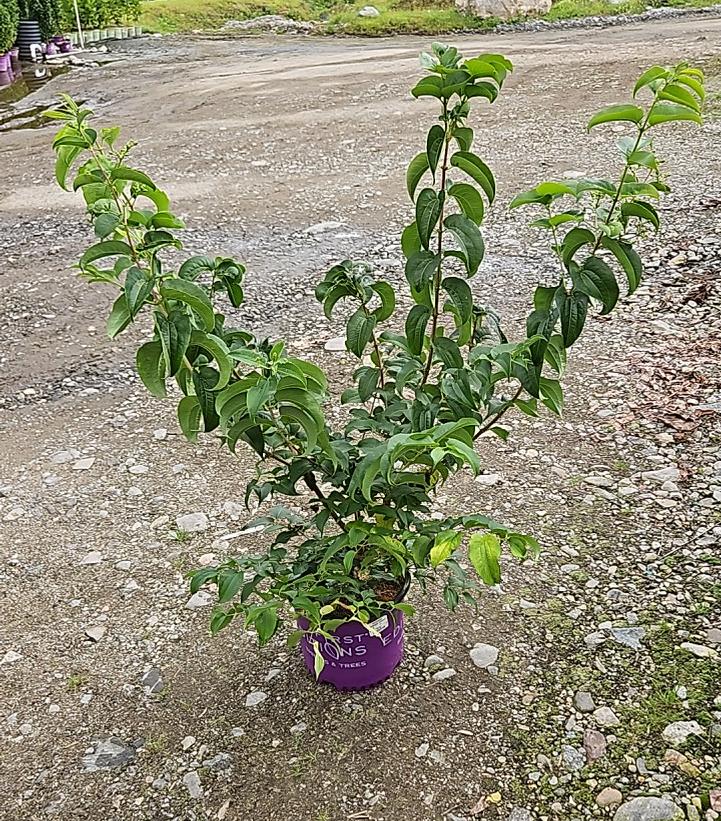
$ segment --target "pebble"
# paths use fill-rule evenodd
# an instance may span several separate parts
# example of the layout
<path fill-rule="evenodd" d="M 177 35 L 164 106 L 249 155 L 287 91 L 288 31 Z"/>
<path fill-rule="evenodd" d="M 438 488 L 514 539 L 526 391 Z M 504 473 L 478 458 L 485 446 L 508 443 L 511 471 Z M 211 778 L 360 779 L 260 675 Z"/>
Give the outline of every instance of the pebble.
<path fill-rule="evenodd" d="M 680 477 L 680 472 L 678 468 L 674 466 L 670 466 L 661 469 L 642 472 L 640 476 L 644 479 L 651 480 L 662 484 L 667 481 L 677 481 Z"/>
<path fill-rule="evenodd" d="M 499 649 L 489 644 L 482 643 L 478 643 L 470 650 L 470 656 L 475 666 L 482 669 L 486 669 L 497 661 L 499 653 Z"/>
<path fill-rule="evenodd" d="M 607 787 L 602 790 L 595 798 L 597 805 L 603 808 L 620 804 L 623 800 L 622 793 L 615 788 Z"/>
<path fill-rule="evenodd" d="M 7 650 L 3 656 L 0 660 L 0 666 L 15 663 L 22 660 L 23 656 L 19 653 L 12 650 Z"/>
<path fill-rule="evenodd" d="M 564 745 L 562 749 L 562 756 L 565 767 L 571 771 L 580 771 L 585 765 L 587 760 L 585 750 L 578 749 L 570 745 Z"/>
<path fill-rule="evenodd" d="M 681 649 L 685 650 L 699 658 L 714 659 L 719 658 L 719 652 L 714 648 L 689 642 L 685 642 L 680 645 Z"/>
<path fill-rule="evenodd" d="M 247 707 L 254 707 L 260 704 L 266 700 L 268 696 L 265 692 L 261 691 L 253 691 L 246 696 L 245 705 Z"/>
<path fill-rule="evenodd" d="M 437 682 L 443 681 L 451 678 L 455 676 L 457 671 L 452 668 L 446 668 L 436 672 L 432 675 L 432 679 Z"/>
<path fill-rule="evenodd" d="M 425 659 L 424 664 L 424 668 L 428 670 L 429 669 L 440 668 L 445 667 L 445 661 L 439 656 L 435 654 L 431 654 Z"/>
<path fill-rule="evenodd" d="M 574 697 L 574 705 L 579 712 L 588 713 L 593 712 L 595 708 L 595 704 L 591 693 L 584 691 L 578 691 Z"/>
<path fill-rule="evenodd" d="M 96 626 L 87 629 L 84 631 L 86 636 L 92 641 L 97 643 L 103 638 L 107 631 L 107 628 L 102 626 Z"/>
<path fill-rule="evenodd" d="M 96 741 L 93 745 L 83 756 L 81 761 L 84 772 L 94 772 L 104 769 L 122 768 L 137 758 L 137 748 L 117 737 L 111 736 L 107 738 Z"/>
<path fill-rule="evenodd" d="M 696 721 L 677 721 L 667 725 L 662 732 L 663 739 L 669 744 L 673 746 L 680 746 L 686 743 L 690 736 L 703 736 L 704 732 L 703 727 Z"/>
<path fill-rule="evenodd" d="M 645 629 L 641 627 L 627 627 L 623 628 L 611 628 L 610 633 L 612 639 L 618 643 L 628 647 L 634 650 L 640 650 L 642 640 L 645 635 Z"/>
<path fill-rule="evenodd" d="M 189 533 L 201 532 L 205 531 L 208 527 L 209 522 L 206 514 L 201 512 L 180 515 L 176 517 L 176 525 L 179 530 Z"/>
<path fill-rule="evenodd" d="M 721 629 L 717 628 L 709 628 L 706 632 L 706 641 L 710 644 L 721 644 Z"/>
<path fill-rule="evenodd" d="M 73 464 L 72 469 L 76 471 L 82 471 L 89 470 L 93 465 L 95 461 L 95 457 L 87 457 L 78 460 Z"/>
<path fill-rule="evenodd" d="M 597 723 L 602 727 L 611 727 L 620 725 L 620 720 L 612 709 L 606 706 L 602 706 L 595 709 L 593 713 L 593 716 Z"/>
<path fill-rule="evenodd" d="M 327 340 L 324 346 L 324 350 L 331 352 L 342 352 L 346 350 L 345 337 L 335 337 Z"/>
<path fill-rule="evenodd" d="M 150 694 L 158 693 L 163 691 L 165 687 L 162 677 L 161 672 L 158 668 L 152 668 L 146 672 L 141 679 L 141 685 L 146 688 Z"/>
<path fill-rule="evenodd" d="M 192 799 L 197 800 L 203 797 L 203 791 L 198 773 L 194 769 L 183 776 L 183 783 Z"/>
<path fill-rule="evenodd" d="M 194 610 L 209 606 L 213 600 L 212 594 L 207 591 L 201 590 L 191 596 L 185 605 L 186 609 Z"/>
<path fill-rule="evenodd" d="M 591 729 L 585 729 L 583 739 L 583 745 L 590 763 L 600 759 L 605 755 L 607 748 L 607 740 L 603 733 L 597 730 Z"/>
<path fill-rule="evenodd" d="M 85 566 L 98 564 L 102 562 L 103 558 L 102 554 L 98 551 L 92 551 L 87 554 L 80 560 L 79 564 Z"/>
<path fill-rule="evenodd" d="M 626 803 L 621 805 L 614 815 L 614 821 L 683 821 L 684 813 L 675 803 L 668 799 L 649 796 L 634 798 Z"/>

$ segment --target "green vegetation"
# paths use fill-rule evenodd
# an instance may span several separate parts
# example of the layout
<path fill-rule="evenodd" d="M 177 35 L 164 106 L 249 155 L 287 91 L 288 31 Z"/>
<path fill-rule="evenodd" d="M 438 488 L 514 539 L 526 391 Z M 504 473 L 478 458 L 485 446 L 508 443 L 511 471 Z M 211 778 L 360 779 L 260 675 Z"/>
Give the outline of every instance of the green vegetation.
<path fill-rule="evenodd" d="M 191 593 L 210 583 L 217 588 L 218 602 L 210 621 L 214 634 L 239 617 L 264 646 L 283 622 L 298 627 L 288 639 L 292 646 L 311 633 L 317 677 L 326 663 L 317 636 L 330 640 L 349 621 L 361 622 L 372 632 L 377 619 L 395 610 L 410 616 L 414 608 L 403 599 L 412 581 L 423 591 L 437 584 L 450 611 L 462 603 L 477 605 L 482 584 L 499 585 L 502 544 L 519 560 L 539 553 L 536 541 L 476 513 L 440 518 L 431 515 L 435 492 L 465 467 L 478 475 L 482 465 L 473 443 L 487 431 L 505 441 L 510 433 L 497 424 L 509 410 L 536 418 L 542 407 L 561 415 L 566 354 L 583 332 L 591 308 L 610 314 L 620 298 L 619 278 L 630 296 L 640 284 L 643 266 L 633 242 L 660 225 L 655 203 L 669 190 L 652 146 L 656 127 L 677 121 L 702 124 L 703 72 L 681 63 L 674 68 L 651 67 L 638 78 L 629 101 L 600 110 L 589 120 L 588 129 L 611 123 L 630 123 L 633 133 L 618 140 L 621 170 L 617 181 L 593 178 L 544 182 L 515 196 L 508 207 L 533 209 L 532 227 L 547 231 L 550 256 L 558 266 L 557 278 L 535 288 L 523 339 L 510 342 L 496 313 L 477 302 L 467 281 L 477 274 L 486 250 L 480 226 L 497 190 L 493 173 L 475 152 L 471 113 L 481 100 L 494 104 L 513 65 L 503 56 L 489 53 L 467 60 L 456 49 L 436 43 L 420 60 L 425 73 L 411 91 L 413 97 L 435 99 L 440 110 L 405 175 L 414 217 L 400 235 L 412 308 L 400 307 L 392 284 L 376 278 L 369 262 L 346 260 L 330 269 L 314 291 L 328 320 L 339 307 L 345 308 L 347 350 L 359 360 L 351 384 L 339 398 L 349 411 L 343 428 L 330 426 L 328 377 L 317 364 L 287 355 L 285 342 L 256 338 L 246 330 L 226 326 L 225 306 L 244 303 L 245 265 L 230 258 L 195 256 L 169 268 L 166 251 L 184 248 L 177 234 L 186 226 L 171 210 L 170 200 L 144 172 L 127 164 L 136 142 L 120 145 L 120 127 L 95 129 L 92 112 L 63 94 L 63 106 L 45 113 L 63 124 L 54 141 L 58 185 L 81 190 L 98 241 L 84 251 L 77 266 L 81 277 L 116 291 L 106 330 L 113 339 L 138 319 L 149 319 L 149 338 L 136 351 L 137 372 L 152 397 L 167 397 L 166 382 L 172 378 L 183 395 L 177 407 L 179 426 L 190 441 L 213 431 L 233 454 L 241 443 L 257 453 L 256 476 L 245 485 L 245 505 L 298 497 L 300 484 L 313 494 L 302 515 L 278 503 L 248 525 L 275 537 L 261 556 L 243 555 L 191 573 Z M 457 560 L 464 542 L 472 572 Z"/>
<path fill-rule="evenodd" d="M 203 0 L 144 0 L 141 23 L 148 30 L 166 33 L 218 29 L 228 20 L 241 20 L 267 14 L 280 14 L 300 21 L 319 20 L 324 22 L 321 32 L 373 36 L 397 34 L 439 34 L 464 30 L 487 30 L 500 22 L 493 18 L 481 19 L 463 14 L 456 9 L 454 0 L 380 0 L 372 3 L 381 13 L 376 17 L 358 17 L 358 12 L 367 2 L 344 2 L 340 0 Z M 582 17 L 643 12 L 651 5 L 693 8 L 716 5 L 720 0 L 631 0 L 613 3 L 608 0 L 557 0 L 548 14 L 542 18 L 549 21 Z"/>

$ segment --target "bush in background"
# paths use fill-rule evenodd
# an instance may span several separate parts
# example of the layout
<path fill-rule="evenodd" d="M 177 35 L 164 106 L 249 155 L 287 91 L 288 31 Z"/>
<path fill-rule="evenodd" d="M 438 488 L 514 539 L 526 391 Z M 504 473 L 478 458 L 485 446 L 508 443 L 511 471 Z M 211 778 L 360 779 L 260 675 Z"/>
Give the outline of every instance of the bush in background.
<path fill-rule="evenodd" d="M 17 26 L 18 22 L 17 15 L 13 9 L 13 4 L 11 3 L 9 8 L 5 6 L 0 6 L 0 55 L 7 53 L 14 44 L 17 34 Z"/>
<path fill-rule="evenodd" d="M 140 0 L 78 0 L 78 7 L 81 25 L 85 28 L 100 28 L 114 23 L 118 24 L 132 22 L 140 15 Z M 75 29 L 77 24 L 72 0 L 62 0 L 63 8 L 63 20 L 65 27 Z"/>

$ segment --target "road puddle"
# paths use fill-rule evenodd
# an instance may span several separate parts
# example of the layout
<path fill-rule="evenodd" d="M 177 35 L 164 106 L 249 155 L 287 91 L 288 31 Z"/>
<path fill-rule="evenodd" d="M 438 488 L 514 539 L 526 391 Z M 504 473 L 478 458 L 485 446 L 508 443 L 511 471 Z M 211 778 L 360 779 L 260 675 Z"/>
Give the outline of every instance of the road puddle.
<path fill-rule="evenodd" d="M 22 71 L 10 72 L 0 72 L 0 132 L 30 128 L 37 128 L 50 123 L 41 116 L 47 105 L 40 105 L 24 107 L 20 104 L 24 98 L 38 90 L 54 77 L 62 75 L 70 70 L 69 65 L 57 65 L 38 64 L 24 66 Z"/>

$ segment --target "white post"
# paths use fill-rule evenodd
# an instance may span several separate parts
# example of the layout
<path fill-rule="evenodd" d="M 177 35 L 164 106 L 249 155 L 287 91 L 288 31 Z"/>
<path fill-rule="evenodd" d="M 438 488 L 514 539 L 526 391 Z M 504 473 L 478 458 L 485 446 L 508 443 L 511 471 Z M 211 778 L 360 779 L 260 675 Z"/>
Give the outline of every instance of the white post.
<path fill-rule="evenodd" d="M 79 39 L 81 50 L 85 48 L 84 39 L 80 19 L 78 4 L 77 0 L 73 0 L 74 7 L 76 19 L 78 30 Z"/>

